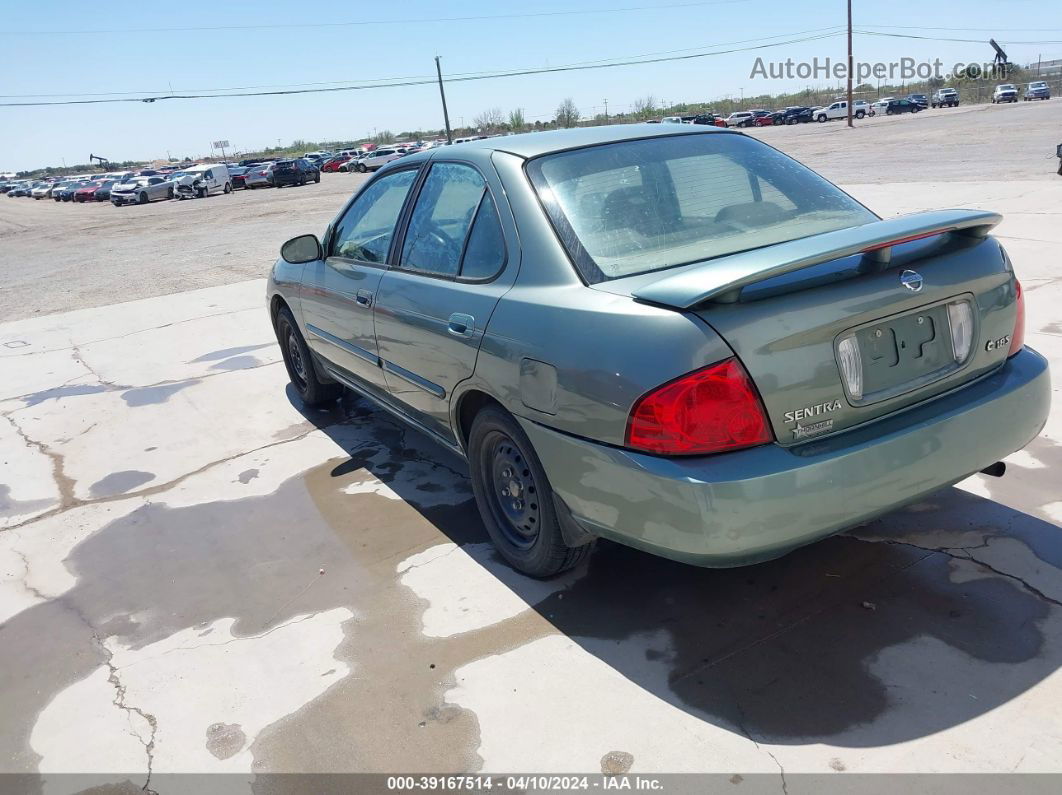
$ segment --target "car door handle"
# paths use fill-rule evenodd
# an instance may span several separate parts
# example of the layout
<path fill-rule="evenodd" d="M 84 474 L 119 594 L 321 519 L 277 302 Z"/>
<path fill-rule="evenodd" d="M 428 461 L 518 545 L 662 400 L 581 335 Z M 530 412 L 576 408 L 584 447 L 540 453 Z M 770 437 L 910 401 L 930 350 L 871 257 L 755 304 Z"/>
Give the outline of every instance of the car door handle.
<path fill-rule="evenodd" d="M 357 291 L 355 299 L 357 304 L 366 307 L 372 306 L 373 292 L 362 289 Z"/>
<path fill-rule="evenodd" d="M 473 316 L 462 313 L 454 313 L 449 316 L 447 329 L 450 334 L 463 337 L 472 337 L 475 329 L 475 320 Z"/>

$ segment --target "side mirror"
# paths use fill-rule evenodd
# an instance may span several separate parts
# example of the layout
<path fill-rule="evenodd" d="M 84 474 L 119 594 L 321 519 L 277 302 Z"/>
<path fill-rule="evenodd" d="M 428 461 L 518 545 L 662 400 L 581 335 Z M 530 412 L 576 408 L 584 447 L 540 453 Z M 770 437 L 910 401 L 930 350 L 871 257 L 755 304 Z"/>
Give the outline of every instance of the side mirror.
<path fill-rule="evenodd" d="M 281 257 L 286 261 L 293 264 L 302 264 L 314 261 L 322 257 L 322 247 L 316 236 L 312 234 L 307 234 L 290 239 L 281 246 Z"/>

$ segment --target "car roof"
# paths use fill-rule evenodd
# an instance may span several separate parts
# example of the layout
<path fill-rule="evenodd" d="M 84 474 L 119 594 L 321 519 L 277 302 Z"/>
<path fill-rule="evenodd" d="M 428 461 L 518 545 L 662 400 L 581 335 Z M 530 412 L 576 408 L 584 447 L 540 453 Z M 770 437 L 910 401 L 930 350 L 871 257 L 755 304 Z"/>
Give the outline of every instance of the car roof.
<path fill-rule="evenodd" d="M 572 128 L 534 133 L 527 133 L 465 142 L 459 145 L 462 152 L 473 149 L 500 151 L 526 158 L 593 145 L 674 135 L 728 134 L 720 128 L 698 125 L 670 125 L 666 127 L 652 124 L 631 124 Z M 402 159 L 405 163 L 424 158 L 433 153 L 444 158 L 449 147 L 441 147 L 414 154 Z"/>

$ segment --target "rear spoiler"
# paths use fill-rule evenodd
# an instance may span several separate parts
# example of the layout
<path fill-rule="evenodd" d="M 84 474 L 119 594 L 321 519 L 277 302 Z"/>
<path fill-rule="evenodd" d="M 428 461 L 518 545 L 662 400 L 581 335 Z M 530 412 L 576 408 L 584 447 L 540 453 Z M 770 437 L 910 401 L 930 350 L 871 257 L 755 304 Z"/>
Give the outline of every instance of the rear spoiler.
<path fill-rule="evenodd" d="M 687 310 L 705 302 L 732 303 L 739 299 L 742 287 L 840 258 L 861 254 L 871 270 L 879 270 L 889 265 L 892 246 L 925 238 L 946 234 L 982 239 L 1002 220 L 1002 216 L 993 212 L 969 210 L 942 210 L 912 214 L 812 236 L 707 261 L 699 265 L 687 267 L 676 273 L 634 290 L 633 297 L 644 302 Z"/>

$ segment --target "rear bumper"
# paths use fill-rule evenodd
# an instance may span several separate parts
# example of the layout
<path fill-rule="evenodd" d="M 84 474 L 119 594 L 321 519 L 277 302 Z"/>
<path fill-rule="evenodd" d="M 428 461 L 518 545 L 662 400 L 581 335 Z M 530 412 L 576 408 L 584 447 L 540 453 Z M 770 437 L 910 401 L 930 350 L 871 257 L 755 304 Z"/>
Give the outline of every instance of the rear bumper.
<path fill-rule="evenodd" d="M 554 489 L 571 510 L 574 519 L 589 532 L 680 561 L 711 567 L 739 566 L 767 560 L 887 512 L 961 480 L 1025 446 L 1042 430 L 1051 404 L 1047 361 L 1028 347 L 988 377 L 891 418 L 829 438 L 790 448 L 771 445 L 715 456 L 692 458 L 664 458 L 635 453 L 563 434 L 520 417 Z"/>

